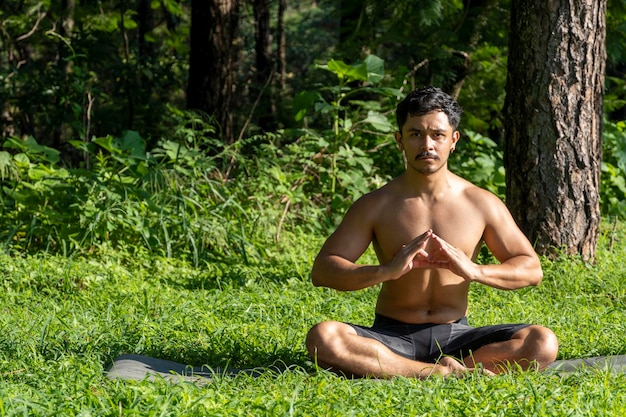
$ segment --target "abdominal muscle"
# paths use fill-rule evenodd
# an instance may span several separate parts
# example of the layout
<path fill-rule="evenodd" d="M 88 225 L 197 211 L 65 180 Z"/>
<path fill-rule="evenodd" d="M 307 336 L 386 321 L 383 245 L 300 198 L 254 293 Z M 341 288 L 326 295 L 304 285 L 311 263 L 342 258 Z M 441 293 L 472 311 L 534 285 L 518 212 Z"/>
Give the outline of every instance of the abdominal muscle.
<path fill-rule="evenodd" d="M 434 323 L 440 324 L 453 322 L 467 315 L 467 296 L 469 284 L 460 277 L 447 270 L 433 269 L 421 269 L 412 271 L 397 280 L 384 282 L 377 300 L 376 312 L 384 316 L 407 323 L 415 324 Z"/>

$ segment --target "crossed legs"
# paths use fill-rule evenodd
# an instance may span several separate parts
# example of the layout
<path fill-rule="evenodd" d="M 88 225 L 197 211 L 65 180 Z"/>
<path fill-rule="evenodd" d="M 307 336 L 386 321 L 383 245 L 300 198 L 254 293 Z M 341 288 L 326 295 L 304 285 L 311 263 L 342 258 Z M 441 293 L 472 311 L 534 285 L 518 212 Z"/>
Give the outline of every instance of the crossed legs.
<path fill-rule="evenodd" d="M 469 367 L 481 363 L 485 368 L 495 373 L 506 372 L 509 365 L 518 365 L 523 371 L 532 367 L 542 371 L 555 360 L 558 352 L 558 342 L 556 337 L 550 329 L 537 325 L 531 325 L 516 332 L 509 340 L 486 345 L 474 351 L 472 355 L 463 359 L 464 364 Z"/>
<path fill-rule="evenodd" d="M 309 332 L 306 339 L 306 345 L 309 353 L 320 367 L 351 376 L 360 377 L 366 376 L 378 378 L 387 378 L 393 376 L 424 378 L 434 375 L 446 376 L 463 374 L 472 370 L 479 363 L 489 373 L 500 373 L 506 370 L 508 364 L 518 364 L 523 370 L 535 365 L 539 370 L 544 368 L 556 359 L 558 344 L 556 337 L 552 331 L 544 327 L 533 325 L 516 332 L 510 340 L 489 344 L 478 349 L 470 356 L 464 358 L 462 363 L 448 357 L 443 357 L 435 364 L 411 360 L 396 354 L 376 340 L 358 336 L 354 328 L 344 323 L 332 321 L 316 324 Z"/>

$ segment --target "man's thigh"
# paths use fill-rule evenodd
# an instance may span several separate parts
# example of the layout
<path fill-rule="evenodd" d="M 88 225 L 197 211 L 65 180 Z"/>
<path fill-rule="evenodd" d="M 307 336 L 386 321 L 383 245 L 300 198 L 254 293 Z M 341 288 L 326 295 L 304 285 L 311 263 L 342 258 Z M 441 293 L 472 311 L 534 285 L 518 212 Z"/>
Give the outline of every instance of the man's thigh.
<path fill-rule="evenodd" d="M 517 332 L 529 326 L 528 324 L 506 324 L 486 326 L 475 328 L 468 325 L 464 321 L 460 323 L 418 325 L 414 325 L 397 322 L 382 326 L 367 327 L 350 324 L 359 336 L 378 340 L 395 353 L 409 359 L 427 362 L 434 362 L 444 355 L 451 356 L 461 359 L 479 348 L 488 344 L 509 340 Z"/>
<path fill-rule="evenodd" d="M 433 362 L 440 356 L 437 354 L 433 355 L 431 352 L 435 344 L 432 339 L 433 336 L 432 329 L 440 325 L 413 325 L 401 323 L 395 323 L 390 325 L 369 327 L 355 325 L 351 325 L 359 336 L 369 338 L 379 341 L 393 352 L 408 359 L 417 360 L 427 362 Z"/>
<path fill-rule="evenodd" d="M 476 328 L 464 325 L 456 325 L 454 324 L 445 347 L 441 350 L 441 354 L 453 356 L 459 359 L 469 355 L 474 351 L 486 345 L 509 340 L 518 332 L 530 326 L 529 324 L 504 324 L 484 326 Z"/>

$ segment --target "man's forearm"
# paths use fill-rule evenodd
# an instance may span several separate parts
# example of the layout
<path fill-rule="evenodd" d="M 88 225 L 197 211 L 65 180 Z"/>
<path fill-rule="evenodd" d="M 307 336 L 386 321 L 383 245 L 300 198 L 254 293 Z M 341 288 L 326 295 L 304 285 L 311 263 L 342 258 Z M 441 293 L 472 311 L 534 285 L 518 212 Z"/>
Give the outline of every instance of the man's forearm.
<path fill-rule="evenodd" d="M 386 268 L 382 266 L 366 265 L 358 265 L 338 256 L 331 255 L 316 260 L 313 266 L 311 274 L 311 278 L 313 285 L 331 288 L 341 291 L 353 291 L 373 286 L 387 280 Z"/>
<path fill-rule="evenodd" d="M 481 272 L 477 276 L 472 278 L 472 281 L 500 289 L 509 290 L 513 290 L 526 287 L 539 285 L 543 277 L 543 273 L 539 261 L 531 257 L 521 257 L 509 260 L 501 264 L 493 265 L 482 265 L 477 269 Z"/>

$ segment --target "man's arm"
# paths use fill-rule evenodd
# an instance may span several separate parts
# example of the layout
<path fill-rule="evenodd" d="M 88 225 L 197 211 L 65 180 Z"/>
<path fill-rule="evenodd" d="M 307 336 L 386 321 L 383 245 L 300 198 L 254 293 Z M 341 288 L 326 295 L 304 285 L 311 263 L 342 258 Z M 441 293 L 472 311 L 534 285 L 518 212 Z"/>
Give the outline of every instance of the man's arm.
<path fill-rule="evenodd" d="M 492 196 L 500 204 L 495 207 L 487 224 L 484 235 L 484 240 L 488 248 L 501 263 L 501 265 L 481 266 L 481 274 L 473 280 L 496 288 L 513 289 L 539 285 L 543 278 L 543 272 L 539 258 L 529 240 L 519 228 L 508 209 L 496 196 Z"/>
<path fill-rule="evenodd" d="M 359 265 L 355 262 L 365 251 L 374 238 L 374 220 L 376 216 L 375 202 L 371 195 L 360 198 L 349 210 L 342 222 L 334 233 L 325 242 L 314 262 L 311 274 L 312 283 L 316 286 L 322 286 L 344 291 L 351 291 L 369 287 L 390 280 L 396 279 L 412 269 L 414 258 L 423 251 L 431 231 L 426 232 L 403 247 L 395 256 L 392 261 L 384 265 Z"/>

